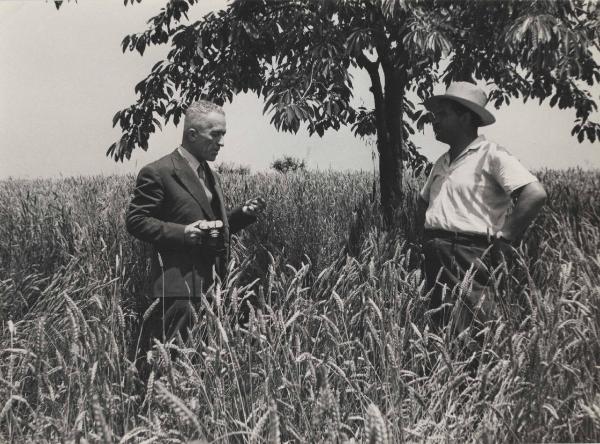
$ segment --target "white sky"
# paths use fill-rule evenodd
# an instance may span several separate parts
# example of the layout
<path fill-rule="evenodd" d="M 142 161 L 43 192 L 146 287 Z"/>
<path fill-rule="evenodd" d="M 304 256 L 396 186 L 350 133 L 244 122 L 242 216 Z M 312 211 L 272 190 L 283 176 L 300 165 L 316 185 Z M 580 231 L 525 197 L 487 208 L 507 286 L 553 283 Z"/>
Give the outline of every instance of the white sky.
<path fill-rule="evenodd" d="M 124 7 L 122 0 L 81 0 L 76 4 L 66 4 L 57 12 L 52 2 L 40 0 L 0 0 L 0 159 L 0 177 L 48 177 L 135 172 L 144 164 L 169 152 L 179 144 L 181 128 L 170 126 L 151 136 L 148 151 L 135 150 L 131 159 L 122 164 L 105 157 L 106 148 L 121 135 L 112 125 L 113 113 L 135 102 L 134 87 L 166 53 L 166 48 L 151 49 L 142 57 L 135 53 L 121 53 L 120 43 L 125 34 L 145 30 L 145 22 L 160 10 L 164 2 L 152 0 Z M 322 138 L 301 131 L 296 135 L 277 132 L 262 114 L 263 103 L 253 96 L 243 95 L 235 98 L 232 104 L 226 106 L 228 130 L 224 149 L 217 160 L 250 166 L 254 170 L 267 170 L 273 160 L 288 155 L 304 159 L 310 168 L 373 170 L 372 147 L 352 136 L 349 128 L 329 132 Z M 600 146 L 587 143 L 579 144 L 570 134 L 574 116 L 573 111 L 561 111 L 530 102 L 525 105 L 520 102 L 494 112 L 498 122 L 484 129 L 480 132 L 505 146 L 531 168 L 600 167 Z M 435 140 L 429 130 L 414 141 L 424 148 L 423 153 L 433 160 L 447 149 Z M 358 72 L 353 81 L 356 87 L 355 100 L 368 106 L 372 104 L 367 76 Z M 223 0 L 202 0 L 194 9 L 193 19 L 224 4 Z M 593 93 L 597 99 L 600 95 L 598 87 Z"/>

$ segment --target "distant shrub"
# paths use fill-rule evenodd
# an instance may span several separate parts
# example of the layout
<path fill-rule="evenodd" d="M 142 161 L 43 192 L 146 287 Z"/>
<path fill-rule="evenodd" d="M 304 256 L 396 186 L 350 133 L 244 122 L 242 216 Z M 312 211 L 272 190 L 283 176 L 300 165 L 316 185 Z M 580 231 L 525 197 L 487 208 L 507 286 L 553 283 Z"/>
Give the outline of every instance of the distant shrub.
<path fill-rule="evenodd" d="M 293 172 L 306 169 L 305 161 L 289 156 L 284 156 L 283 158 L 275 160 L 271 165 L 271 168 L 275 170 L 284 174 L 291 171 Z"/>
<path fill-rule="evenodd" d="M 250 167 L 243 165 L 239 165 L 232 163 L 224 162 L 216 166 L 216 171 L 220 174 L 227 174 L 242 175 L 242 176 L 250 174 Z"/>

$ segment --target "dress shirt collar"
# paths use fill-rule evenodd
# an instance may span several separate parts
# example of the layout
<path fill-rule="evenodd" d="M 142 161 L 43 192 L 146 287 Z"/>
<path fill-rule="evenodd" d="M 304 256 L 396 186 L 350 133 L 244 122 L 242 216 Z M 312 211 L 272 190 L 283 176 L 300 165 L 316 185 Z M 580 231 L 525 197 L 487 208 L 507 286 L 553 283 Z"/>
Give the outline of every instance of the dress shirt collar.
<path fill-rule="evenodd" d="M 486 140 L 484 135 L 480 135 L 470 143 L 454 160 L 453 163 L 455 163 L 469 152 L 478 150 Z M 450 165 L 450 151 L 448 150 L 444 155 L 444 161 L 446 165 Z"/>
<path fill-rule="evenodd" d="M 179 146 L 177 149 L 178 151 L 187 162 L 196 175 L 197 174 L 199 166 L 200 168 L 201 163 L 197 160 L 195 156 L 194 156 L 182 146 Z"/>

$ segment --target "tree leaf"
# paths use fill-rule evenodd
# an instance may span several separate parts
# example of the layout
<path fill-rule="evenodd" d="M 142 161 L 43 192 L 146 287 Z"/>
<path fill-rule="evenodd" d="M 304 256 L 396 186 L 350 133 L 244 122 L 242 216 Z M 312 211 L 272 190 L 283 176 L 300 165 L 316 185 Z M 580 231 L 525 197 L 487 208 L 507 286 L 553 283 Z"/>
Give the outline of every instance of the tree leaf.
<path fill-rule="evenodd" d="M 117 111 L 114 116 L 112 122 L 112 126 L 115 127 L 121 115 L 121 111 Z"/>

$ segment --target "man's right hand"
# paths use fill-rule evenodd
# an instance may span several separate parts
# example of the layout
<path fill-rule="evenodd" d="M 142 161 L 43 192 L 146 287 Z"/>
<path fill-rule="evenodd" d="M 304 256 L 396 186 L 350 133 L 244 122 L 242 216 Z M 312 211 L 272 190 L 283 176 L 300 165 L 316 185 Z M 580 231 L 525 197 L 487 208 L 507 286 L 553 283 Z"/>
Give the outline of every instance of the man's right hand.
<path fill-rule="evenodd" d="M 184 232 L 184 243 L 187 245 L 202 245 L 205 234 L 203 230 L 199 228 L 200 224 L 206 221 L 200 220 L 185 226 Z"/>
<path fill-rule="evenodd" d="M 222 230 L 223 226 L 223 222 L 220 220 L 215 221 L 199 220 L 186 226 L 184 230 L 184 242 L 188 245 L 202 245 L 206 243 L 211 230 L 217 229 L 218 230 Z"/>

